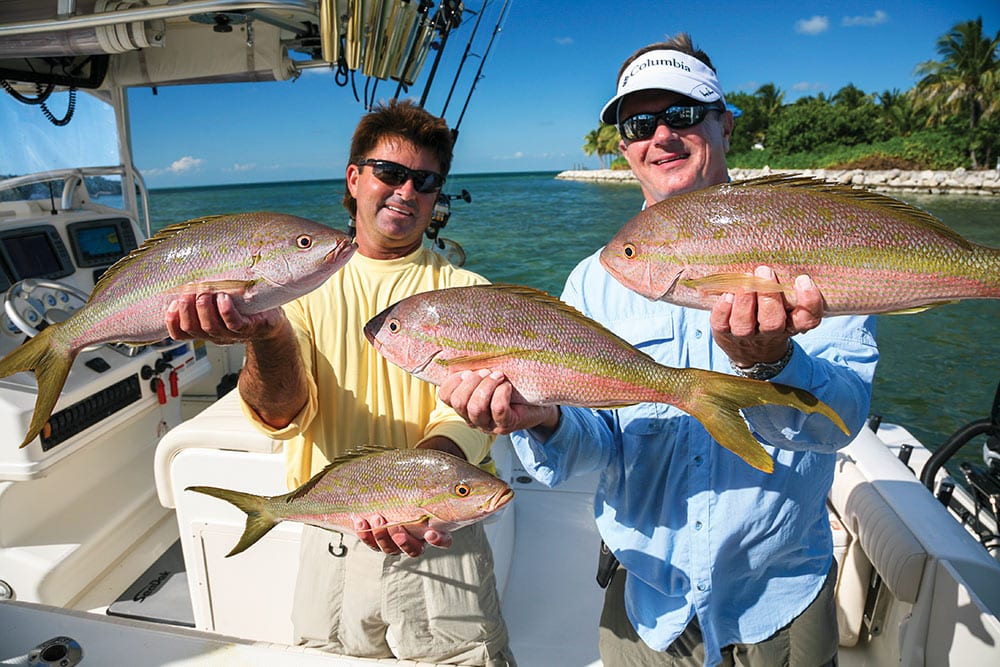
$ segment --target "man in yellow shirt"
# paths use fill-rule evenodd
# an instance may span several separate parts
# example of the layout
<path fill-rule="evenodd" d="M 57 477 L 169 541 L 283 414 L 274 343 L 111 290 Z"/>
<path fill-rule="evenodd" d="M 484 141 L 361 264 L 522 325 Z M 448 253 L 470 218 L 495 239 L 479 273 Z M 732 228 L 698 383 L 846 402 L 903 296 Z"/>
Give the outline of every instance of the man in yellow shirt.
<path fill-rule="evenodd" d="M 437 397 L 437 388 L 388 363 L 363 337 L 363 324 L 388 306 L 416 292 L 488 282 L 483 277 L 454 266 L 421 243 L 452 160 L 452 139 L 446 123 L 409 102 L 391 102 L 366 115 L 355 130 L 347 170 L 344 203 L 355 222 L 358 251 L 347 265 L 315 291 L 281 308 L 243 318 L 227 295 L 199 294 L 176 300 L 167 314 L 167 329 L 174 339 L 200 337 L 219 343 L 246 341 L 246 362 L 238 384 L 245 414 L 259 429 L 285 442 L 287 482 L 290 490 L 299 486 L 334 458 L 358 446 L 425 447 L 444 450 L 489 469 L 492 438 L 472 428 Z M 305 526 L 292 618 L 298 643 L 350 655 L 497 667 L 513 664 L 496 588 L 491 550 L 480 523 L 449 534 L 397 526 L 388 528 L 379 514 L 357 521 L 360 538 Z M 426 544 L 444 548 L 424 551 Z"/>

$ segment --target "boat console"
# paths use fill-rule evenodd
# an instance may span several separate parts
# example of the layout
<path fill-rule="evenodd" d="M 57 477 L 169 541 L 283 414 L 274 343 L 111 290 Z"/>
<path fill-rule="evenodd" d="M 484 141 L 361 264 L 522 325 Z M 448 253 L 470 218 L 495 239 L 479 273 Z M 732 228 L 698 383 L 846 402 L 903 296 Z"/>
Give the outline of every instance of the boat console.
<path fill-rule="evenodd" d="M 31 419 L 38 390 L 35 375 L 26 371 L 0 379 L 0 423 L 8 437 L 0 450 L 0 579 L 17 599 L 59 605 L 85 604 L 86 592 L 107 575 L 108 553 L 127 553 L 158 524 L 170 525 L 168 511 L 159 505 L 152 485 L 152 463 L 156 444 L 166 432 L 183 420 L 180 395 L 212 371 L 204 343 L 166 341 L 147 346 L 99 345 L 82 351 L 74 363 L 55 409 L 40 436 L 22 448 L 18 447 Z M 4 296 L 4 311 L 0 316 L 0 356 L 5 356 L 43 328 L 65 320 L 83 306 L 101 273 L 140 244 L 145 235 L 135 220 L 116 208 L 98 205 L 88 196 L 68 199 L 69 207 L 56 200 L 0 201 L 0 289 Z M 121 591 L 135 571 L 121 574 Z"/>

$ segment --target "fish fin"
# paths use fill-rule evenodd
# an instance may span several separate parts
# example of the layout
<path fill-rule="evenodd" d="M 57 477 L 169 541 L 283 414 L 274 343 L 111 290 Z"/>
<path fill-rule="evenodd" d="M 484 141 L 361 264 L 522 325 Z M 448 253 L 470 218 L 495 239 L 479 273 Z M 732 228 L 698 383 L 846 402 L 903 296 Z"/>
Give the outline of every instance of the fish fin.
<path fill-rule="evenodd" d="M 447 359 L 440 358 L 435 361 L 453 372 L 465 370 L 475 370 L 488 367 L 506 359 L 522 359 L 529 358 L 538 351 L 516 349 L 518 350 L 505 350 L 500 352 L 458 356 Z"/>
<path fill-rule="evenodd" d="M 336 457 L 321 470 L 296 489 L 282 497 L 287 502 L 291 502 L 308 494 L 322 479 L 328 472 L 347 463 L 366 456 L 383 453 L 397 448 L 373 445 L 359 445 Z"/>
<path fill-rule="evenodd" d="M 693 279 L 682 279 L 678 281 L 682 285 L 710 294 L 747 292 L 770 293 L 785 293 L 794 296 L 794 290 L 784 286 L 773 280 L 750 275 L 734 273 L 727 273 L 723 274 L 715 274 Z"/>
<path fill-rule="evenodd" d="M 428 513 L 412 519 L 388 523 L 387 523 L 377 527 L 381 529 L 384 529 L 401 526 L 417 525 L 425 522 L 429 522 L 434 516 Z M 367 531 L 361 531 L 364 532 L 371 532 L 375 529 L 373 527 Z"/>
<path fill-rule="evenodd" d="M 844 434 L 849 434 L 849 430 L 836 412 L 807 391 L 780 384 L 733 376 L 700 369 L 682 369 L 689 376 L 687 381 L 698 389 L 691 391 L 691 399 L 678 406 L 700 421 L 714 440 L 740 457 L 753 467 L 767 473 L 773 472 L 774 463 L 771 457 L 753 435 L 739 411 L 743 408 L 770 404 L 791 407 L 809 414 L 818 413 L 828 417 Z"/>
<path fill-rule="evenodd" d="M 192 282 L 181 285 L 171 290 L 171 293 L 180 294 L 207 293 L 205 292 L 220 293 L 244 292 L 259 281 L 255 279 L 251 280 L 241 280 L 231 279 L 229 280 L 222 280 L 198 282 Z"/>
<path fill-rule="evenodd" d="M 35 375 L 38 387 L 34 410 L 27 433 L 20 447 L 25 447 L 42 432 L 59 398 L 77 352 L 58 348 L 51 339 L 59 325 L 50 325 L 0 360 L 0 377 L 6 377 L 18 372 L 30 371 Z"/>
<path fill-rule="evenodd" d="M 278 524 L 280 520 L 275 518 L 265 507 L 265 497 L 243 492 L 207 486 L 190 486 L 185 489 L 222 499 L 234 505 L 247 514 L 245 529 L 238 542 L 226 556 L 227 558 L 242 552 L 252 545 Z"/>
<path fill-rule="evenodd" d="M 947 300 L 949 301 L 944 301 L 921 305 L 910 308 L 892 311 L 888 311 L 880 314 L 889 315 L 906 315 L 919 313 L 944 305 L 956 303 L 959 302 L 956 300 Z"/>

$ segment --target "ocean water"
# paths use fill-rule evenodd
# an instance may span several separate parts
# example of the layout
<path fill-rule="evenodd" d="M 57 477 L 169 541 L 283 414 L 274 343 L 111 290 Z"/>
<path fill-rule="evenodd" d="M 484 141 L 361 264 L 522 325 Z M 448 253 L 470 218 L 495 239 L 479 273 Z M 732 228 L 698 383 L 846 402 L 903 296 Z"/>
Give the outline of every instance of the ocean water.
<path fill-rule="evenodd" d="M 445 189 L 450 195 L 468 190 L 472 202 L 453 201 L 452 216 L 441 235 L 462 244 L 468 257 L 466 266 L 493 281 L 529 285 L 558 295 L 570 270 L 580 259 L 598 249 L 642 204 L 638 185 L 588 183 L 555 180 L 554 173 L 527 173 L 519 174 L 452 175 Z M 877 334 L 881 355 L 874 388 L 872 411 L 886 421 L 903 425 L 932 450 L 962 425 L 988 416 L 1000 376 L 1000 300 L 960 302 L 913 315 L 879 316 Z M 347 218 L 340 204 L 344 181 L 317 181 L 301 183 L 255 184 L 151 191 L 150 204 L 154 228 L 201 215 L 257 210 L 272 210 L 299 215 L 344 229 Z M 899 197 L 932 212 L 966 237 L 977 242 L 1000 248 L 1000 197 L 903 195 Z M 981 453 L 969 447 L 961 458 L 981 463 Z"/>

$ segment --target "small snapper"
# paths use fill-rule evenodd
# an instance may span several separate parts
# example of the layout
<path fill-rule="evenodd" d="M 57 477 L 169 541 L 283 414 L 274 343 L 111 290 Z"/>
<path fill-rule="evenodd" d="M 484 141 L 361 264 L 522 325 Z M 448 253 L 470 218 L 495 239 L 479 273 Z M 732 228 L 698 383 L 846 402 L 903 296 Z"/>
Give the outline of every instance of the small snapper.
<path fill-rule="evenodd" d="M 253 314 L 284 304 L 317 288 L 349 260 L 356 248 L 348 235 L 310 220 L 283 214 L 259 212 L 205 217 L 166 227 L 107 270 L 99 279 L 86 304 L 65 321 L 48 327 L 0 360 L 0 378 L 22 371 L 33 371 L 39 385 L 32 419 L 22 447 L 32 441 L 43 429 L 59 397 L 75 357 L 84 347 L 109 342 L 144 344 L 166 339 L 165 314 L 170 303 L 180 294 L 203 291 L 230 293 L 242 314 Z"/>
<path fill-rule="evenodd" d="M 444 289 L 412 295 L 383 311 L 365 325 L 365 336 L 385 358 L 418 377 L 439 386 L 450 372 L 488 368 L 503 372 L 525 402 L 541 405 L 551 404 L 595 408 L 611 408 L 647 401 L 673 404 L 699 420 L 715 440 L 759 470 L 773 472 L 773 460 L 753 436 L 739 412 L 740 408 L 768 404 L 792 407 L 806 413 L 821 413 L 847 434 L 848 429 L 836 413 L 805 390 L 699 369 L 665 367 L 594 321 L 554 297 L 532 288 L 506 285 L 485 285 Z"/>
<path fill-rule="evenodd" d="M 413 525 L 426 521 L 429 528 L 449 532 L 478 521 L 502 508 L 513 498 L 514 493 L 505 482 L 458 457 L 434 449 L 391 449 L 366 447 L 336 460 L 297 489 L 286 494 L 270 497 L 205 486 L 193 486 L 186 489 L 228 501 L 247 514 L 245 531 L 227 557 L 240 553 L 256 542 L 281 521 L 293 521 L 354 534 L 354 519 L 375 513 L 385 517 L 389 525 Z"/>
<path fill-rule="evenodd" d="M 649 299 L 710 310 L 721 292 L 780 292 L 794 306 L 794 278 L 802 273 L 811 277 L 825 299 L 825 315 L 915 312 L 960 299 L 1000 299 L 1000 250 L 971 243 L 928 213 L 890 197 L 803 177 L 770 176 L 724 184 L 671 197 L 642 211 L 623 226 L 602 251 L 600 259 L 606 270 L 625 286 Z M 761 265 L 772 267 L 780 284 L 750 275 Z"/>

